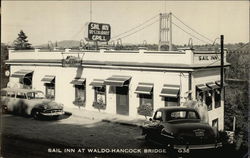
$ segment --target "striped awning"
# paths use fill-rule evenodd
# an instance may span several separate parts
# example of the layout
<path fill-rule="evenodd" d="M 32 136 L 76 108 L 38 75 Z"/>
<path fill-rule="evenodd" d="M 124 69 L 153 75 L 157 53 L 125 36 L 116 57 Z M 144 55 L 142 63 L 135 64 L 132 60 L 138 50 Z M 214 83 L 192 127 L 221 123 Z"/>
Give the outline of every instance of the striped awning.
<path fill-rule="evenodd" d="M 27 75 L 34 72 L 32 71 L 34 70 L 20 70 L 15 72 L 10 76 L 12 77 L 23 78 Z"/>
<path fill-rule="evenodd" d="M 104 85 L 104 80 L 102 79 L 94 79 L 90 84 L 91 86 L 96 87 L 103 87 Z"/>
<path fill-rule="evenodd" d="M 122 76 L 114 75 L 104 80 L 104 84 L 106 85 L 115 86 L 119 87 L 128 86 L 131 78 L 131 76 Z"/>
<path fill-rule="evenodd" d="M 46 75 L 42 78 L 41 82 L 42 81 L 46 83 L 55 83 L 55 76 L 50 75 Z"/>
<path fill-rule="evenodd" d="M 79 79 L 75 79 L 70 82 L 71 84 L 78 85 L 84 85 L 86 80 L 85 78 L 77 78 Z"/>
<path fill-rule="evenodd" d="M 177 98 L 179 96 L 180 86 L 178 85 L 174 85 L 164 84 L 160 94 L 160 96 L 165 97 L 173 97 Z"/>
<path fill-rule="evenodd" d="M 221 87 L 219 86 L 214 82 L 209 82 L 205 84 L 207 85 L 207 86 L 212 89 L 217 89 Z"/>
<path fill-rule="evenodd" d="M 151 83 L 139 83 L 135 91 L 135 93 L 141 94 L 145 94 L 150 95 L 153 93 L 153 84 Z"/>
<path fill-rule="evenodd" d="M 198 84 L 200 85 L 196 85 L 197 89 L 201 90 L 202 91 L 208 91 L 212 89 L 210 88 L 204 84 Z"/>

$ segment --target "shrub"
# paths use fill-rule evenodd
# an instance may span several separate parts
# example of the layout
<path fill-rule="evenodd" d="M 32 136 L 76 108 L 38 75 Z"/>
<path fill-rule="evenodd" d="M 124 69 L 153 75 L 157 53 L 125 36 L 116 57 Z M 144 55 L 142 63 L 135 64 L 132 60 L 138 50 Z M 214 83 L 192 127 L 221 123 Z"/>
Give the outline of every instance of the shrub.
<path fill-rule="evenodd" d="M 148 104 L 143 104 L 138 107 L 138 114 L 141 115 L 146 116 L 144 117 L 151 116 L 153 115 L 153 109 L 152 105 L 147 103 Z"/>

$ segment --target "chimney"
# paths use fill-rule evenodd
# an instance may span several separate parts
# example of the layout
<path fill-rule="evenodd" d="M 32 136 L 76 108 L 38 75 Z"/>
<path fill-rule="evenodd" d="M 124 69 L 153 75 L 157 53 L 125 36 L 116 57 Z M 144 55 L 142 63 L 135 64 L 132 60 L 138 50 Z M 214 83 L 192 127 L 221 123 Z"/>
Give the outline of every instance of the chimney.
<path fill-rule="evenodd" d="M 67 48 L 66 47 L 65 52 L 70 52 L 71 49 Z"/>
<path fill-rule="evenodd" d="M 8 50 L 9 52 L 13 52 L 15 49 L 13 47 L 9 47 Z"/>
<path fill-rule="evenodd" d="M 148 48 L 143 46 L 138 48 L 139 50 L 139 52 L 140 54 L 145 52 L 147 49 Z"/>
<path fill-rule="evenodd" d="M 100 46 L 99 49 L 100 49 L 100 53 L 104 53 L 105 50 L 107 50 L 107 46 Z"/>
<path fill-rule="evenodd" d="M 39 52 L 40 48 L 39 47 L 35 47 L 34 51 L 37 52 Z"/>

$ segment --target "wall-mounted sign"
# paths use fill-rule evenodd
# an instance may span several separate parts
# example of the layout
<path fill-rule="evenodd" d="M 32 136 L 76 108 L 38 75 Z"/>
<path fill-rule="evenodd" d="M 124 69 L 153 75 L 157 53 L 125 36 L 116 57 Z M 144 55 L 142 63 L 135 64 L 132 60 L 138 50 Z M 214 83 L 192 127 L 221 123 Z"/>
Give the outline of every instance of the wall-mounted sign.
<path fill-rule="evenodd" d="M 198 58 L 199 61 L 208 60 L 218 60 L 219 59 L 218 55 L 202 55 L 198 56 Z"/>
<path fill-rule="evenodd" d="M 88 35 L 87 39 L 91 41 L 93 41 L 106 42 L 110 40 L 111 32 L 111 28 L 109 24 L 97 23 L 92 22 L 88 23 Z"/>
<path fill-rule="evenodd" d="M 62 61 L 62 66 L 65 67 L 78 67 L 82 65 L 82 61 L 79 57 L 71 56 L 67 56 L 65 60 L 64 58 Z"/>
<path fill-rule="evenodd" d="M 211 54 L 205 53 L 194 53 L 194 63 L 200 63 L 198 64 L 203 63 L 207 64 L 211 63 L 215 63 L 215 61 L 220 61 L 220 54 L 218 53 L 209 53 Z M 225 57 L 224 55 L 224 59 L 225 61 Z"/>

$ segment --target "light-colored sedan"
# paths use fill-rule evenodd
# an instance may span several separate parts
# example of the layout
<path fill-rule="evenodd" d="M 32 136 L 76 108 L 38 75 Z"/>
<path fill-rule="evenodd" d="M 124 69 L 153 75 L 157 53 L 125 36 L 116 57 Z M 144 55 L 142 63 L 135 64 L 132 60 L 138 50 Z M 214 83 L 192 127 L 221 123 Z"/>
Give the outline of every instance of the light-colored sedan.
<path fill-rule="evenodd" d="M 30 115 L 36 119 L 38 119 L 40 116 L 57 117 L 64 114 L 63 108 L 63 104 L 59 103 L 56 102 L 46 98 L 45 97 L 43 92 L 38 90 L 29 89 L 9 88 L 5 88 L 1 90 L 1 107 L 3 112 L 10 112 L 18 114 Z"/>

